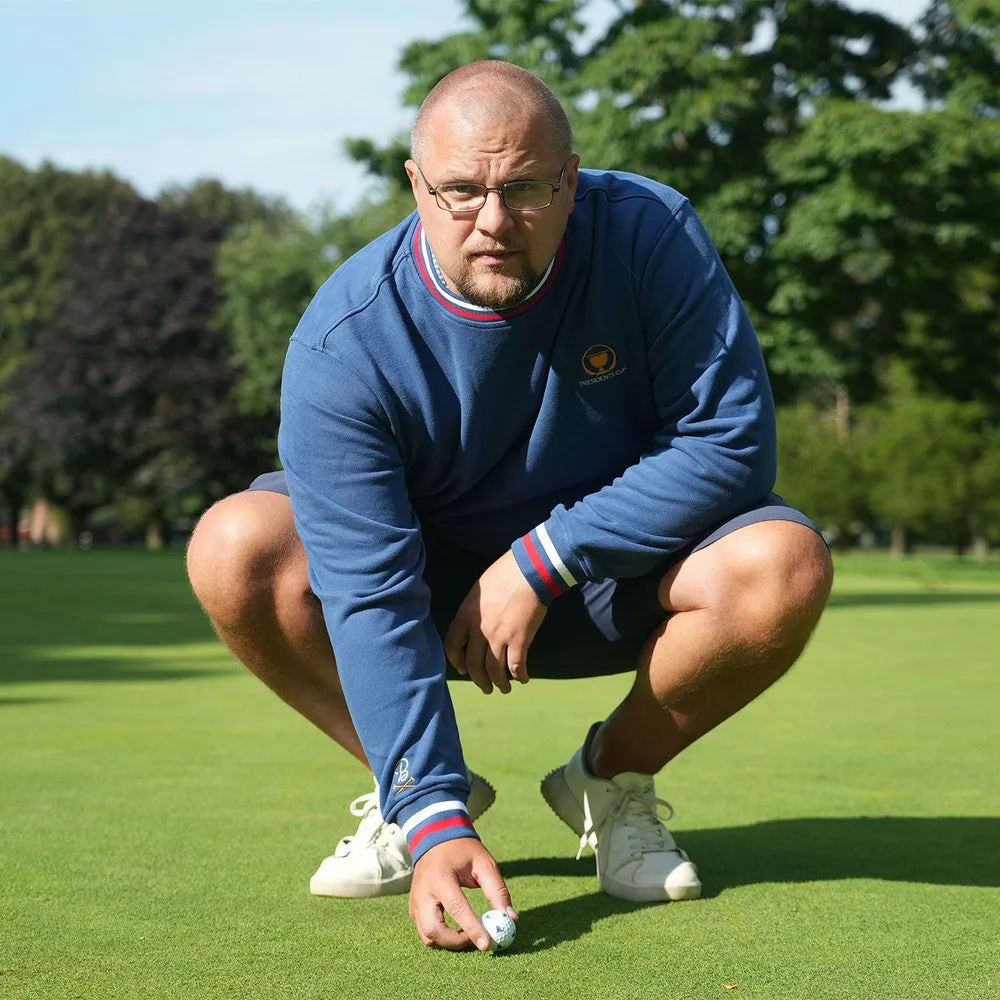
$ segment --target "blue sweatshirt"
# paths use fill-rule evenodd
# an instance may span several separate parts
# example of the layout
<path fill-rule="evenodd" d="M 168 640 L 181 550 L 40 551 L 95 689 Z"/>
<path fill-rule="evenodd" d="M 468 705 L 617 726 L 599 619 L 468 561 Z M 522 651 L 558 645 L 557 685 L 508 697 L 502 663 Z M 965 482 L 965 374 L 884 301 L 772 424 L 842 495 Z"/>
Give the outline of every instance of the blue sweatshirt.
<path fill-rule="evenodd" d="M 428 849 L 452 838 L 476 836 L 465 807 L 469 786 L 445 674 L 445 653 L 429 612 L 421 528 L 432 528 L 470 550 L 498 555 L 510 547 L 528 582 L 546 605 L 581 581 L 640 576 L 704 530 L 762 498 L 772 488 L 777 464 L 773 404 L 756 335 L 733 285 L 694 211 L 677 191 L 634 174 L 581 171 L 574 211 L 552 265 L 526 301 L 503 315 L 471 305 L 446 288 L 415 213 L 344 263 L 320 289 L 292 335 L 283 376 L 279 444 L 297 528 L 308 554 L 311 586 L 321 601 L 350 713 L 379 785 L 383 815 L 403 827 L 415 862 Z"/>

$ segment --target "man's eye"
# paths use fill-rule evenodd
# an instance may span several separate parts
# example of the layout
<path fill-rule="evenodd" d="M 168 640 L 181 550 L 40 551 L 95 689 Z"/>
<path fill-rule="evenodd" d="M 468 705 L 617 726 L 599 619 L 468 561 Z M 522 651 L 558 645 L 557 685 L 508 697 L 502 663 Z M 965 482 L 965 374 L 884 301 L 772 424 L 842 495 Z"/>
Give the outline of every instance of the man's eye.
<path fill-rule="evenodd" d="M 463 198 L 473 198 L 482 195 L 482 187 L 472 184 L 450 184 L 441 187 L 440 190 L 450 197 Z"/>

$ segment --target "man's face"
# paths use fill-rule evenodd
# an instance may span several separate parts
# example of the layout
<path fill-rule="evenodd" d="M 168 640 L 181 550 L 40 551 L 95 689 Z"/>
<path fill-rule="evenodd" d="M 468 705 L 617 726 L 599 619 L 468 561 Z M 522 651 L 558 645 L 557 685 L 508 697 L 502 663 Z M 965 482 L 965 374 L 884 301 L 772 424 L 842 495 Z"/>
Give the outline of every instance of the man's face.
<path fill-rule="evenodd" d="M 426 236 L 449 286 L 472 303 L 495 310 L 510 309 L 525 299 L 541 278 L 560 245 L 573 204 L 577 184 L 579 159 L 575 154 L 566 163 L 561 186 L 546 209 L 523 212 L 509 212 L 496 192 L 489 193 L 485 206 L 475 212 L 457 214 L 439 208 L 420 175 L 421 170 L 429 186 L 459 182 L 479 183 L 493 188 L 515 180 L 538 180 L 557 184 L 564 161 L 549 148 L 544 120 L 539 116 L 489 124 L 469 124 L 440 113 L 432 118 L 426 163 L 405 162 Z"/>

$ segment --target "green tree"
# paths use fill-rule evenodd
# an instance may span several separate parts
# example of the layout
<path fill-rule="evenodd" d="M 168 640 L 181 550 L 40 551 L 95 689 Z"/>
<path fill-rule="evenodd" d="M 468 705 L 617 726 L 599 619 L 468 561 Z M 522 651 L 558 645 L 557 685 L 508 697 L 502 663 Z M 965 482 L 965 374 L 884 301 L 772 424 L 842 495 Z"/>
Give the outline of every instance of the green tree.
<path fill-rule="evenodd" d="M 969 111 L 980 116 L 996 118 L 1000 113 L 1000 0 L 933 0 L 920 22 L 925 35 L 921 47 L 921 58 L 913 77 L 931 102 Z"/>
<path fill-rule="evenodd" d="M 278 408 L 278 391 L 284 354 L 292 331 L 315 292 L 333 266 L 321 234 L 300 219 L 275 233 L 260 222 L 252 224 L 222 244 L 219 254 L 219 274 L 224 295 L 214 326 L 227 332 L 242 371 L 234 386 L 235 400 L 242 413 L 271 417 L 276 432 Z"/>
<path fill-rule="evenodd" d="M 585 2 L 533 3 L 522 0 L 468 0 L 465 10 L 474 27 L 439 40 L 413 42 L 403 53 L 399 66 L 411 81 L 405 93 L 405 104 L 415 108 L 444 74 L 469 61 L 486 57 L 510 60 L 538 73 L 567 104 L 585 165 L 632 170 L 669 183 L 688 196 L 705 221 L 754 318 L 767 350 L 778 398 L 792 399 L 802 378 L 840 379 L 844 361 L 828 344 L 824 326 L 816 329 L 785 313 L 770 314 L 776 287 L 770 251 L 797 196 L 792 178 L 776 175 L 773 150 L 794 140 L 822 101 L 835 98 L 863 103 L 887 98 L 917 57 L 917 44 L 906 29 L 880 14 L 855 10 L 833 0 L 698 0 L 686 3 L 658 0 L 619 5 L 619 13 L 602 36 L 593 40 L 584 29 Z M 375 174 L 401 184 L 405 142 L 399 140 L 383 148 L 357 140 L 350 149 Z"/>
<path fill-rule="evenodd" d="M 277 228 L 257 222 L 241 229 L 222 243 L 219 256 L 219 270 L 224 296 L 216 321 L 217 328 L 228 332 L 241 373 L 235 387 L 235 399 L 242 412 L 271 420 L 274 431 L 268 434 L 268 447 L 276 451 L 274 436 L 277 427 L 280 380 L 284 357 L 292 331 L 319 286 L 344 260 L 405 217 L 414 207 L 409 187 L 390 191 L 383 199 L 365 202 L 348 215 L 327 214 L 316 220 L 295 219 Z"/>
<path fill-rule="evenodd" d="M 131 192 L 129 185 L 108 173 L 72 172 L 44 162 L 37 170 L 31 170 L 9 157 L 0 156 L 0 508 L 6 507 L 10 524 L 9 539 L 16 545 L 16 519 L 32 491 L 31 455 L 26 442 L 16 442 L 11 432 L 12 415 L 9 409 L 12 382 L 21 366 L 32 356 L 36 332 L 52 319 L 56 305 L 65 290 L 68 263 L 76 243 L 101 218 L 110 199 Z"/>
<path fill-rule="evenodd" d="M 839 547 L 849 546 L 853 525 L 868 519 L 866 475 L 860 458 L 857 428 L 840 428 L 831 414 L 805 403 L 790 407 L 780 408 L 778 412 L 778 476 L 777 491 L 788 500 L 805 511 L 823 528 L 828 530 Z"/>
<path fill-rule="evenodd" d="M 864 460 L 871 484 L 870 501 L 873 511 L 891 530 L 893 555 L 904 554 L 910 534 L 941 526 L 950 532 L 956 552 L 962 554 L 979 532 L 994 499 L 985 492 L 992 484 L 987 466 L 982 463 L 982 444 L 988 423 L 983 405 L 916 393 L 912 378 L 897 364 L 890 375 L 891 392 L 886 402 L 868 412 L 869 432 L 865 441 Z"/>
<path fill-rule="evenodd" d="M 763 330 L 785 330 L 821 353 L 828 374 L 844 384 L 855 402 L 876 398 L 889 358 L 903 357 L 925 389 L 959 399 L 978 399 L 996 407 L 1000 373 L 1000 322 L 996 305 L 1000 284 L 995 262 L 1000 245 L 1000 121 L 979 118 L 965 111 L 885 111 L 863 103 L 839 101 L 824 104 L 796 141 L 773 151 L 774 168 L 780 182 L 795 193 L 771 252 L 775 289 L 768 306 L 772 321 Z"/>
<path fill-rule="evenodd" d="M 35 356 L 19 369 L 10 411 L 15 438 L 32 456 L 32 472 L 48 497 L 68 511 L 71 540 L 87 516 L 100 507 L 122 501 L 143 512 L 151 542 L 162 537 L 163 524 L 173 516 L 194 513 L 211 500 L 243 487 L 267 462 L 258 445 L 264 431 L 236 409 L 231 388 L 239 374 L 228 339 L 211 326 L 221 295 L 215 267 L 221 228 L 200 216 L 166 211 L 155 203 L 131 195 L 109 204 L 102 225 L 82 241 L 68 271 L 68 289 L 49 322 L 37 332 Z"/>
<path fill-rule="evenodd" d="M 251 189 L 230 189 L 215 178 L 201 178 L 188 187 L 173 184 L 164 189 L 156 199 L 161 206 L 168 211 L 199 215 L 216 223 L 225 236 L 244 224 L 258 224 L 273 230 L 279 230 L 293 222 L 297 215 L 282 198 L 263 196 Z"/>

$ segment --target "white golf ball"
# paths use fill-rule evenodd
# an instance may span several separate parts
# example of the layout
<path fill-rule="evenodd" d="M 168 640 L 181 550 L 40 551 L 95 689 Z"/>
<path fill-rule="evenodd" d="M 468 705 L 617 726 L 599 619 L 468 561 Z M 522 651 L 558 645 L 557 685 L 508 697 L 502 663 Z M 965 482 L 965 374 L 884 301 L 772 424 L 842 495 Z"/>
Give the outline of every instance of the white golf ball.
<path fill-rule="evenodd" d="M 496 950 L 503 950 L 509 947 L 514 940 L 516 933 L 516 925 L 512 918 L 502 910 L 492 909 L 483 914 L 481 921 L 490 936 L 492 943 L 491 947 Z"/>

